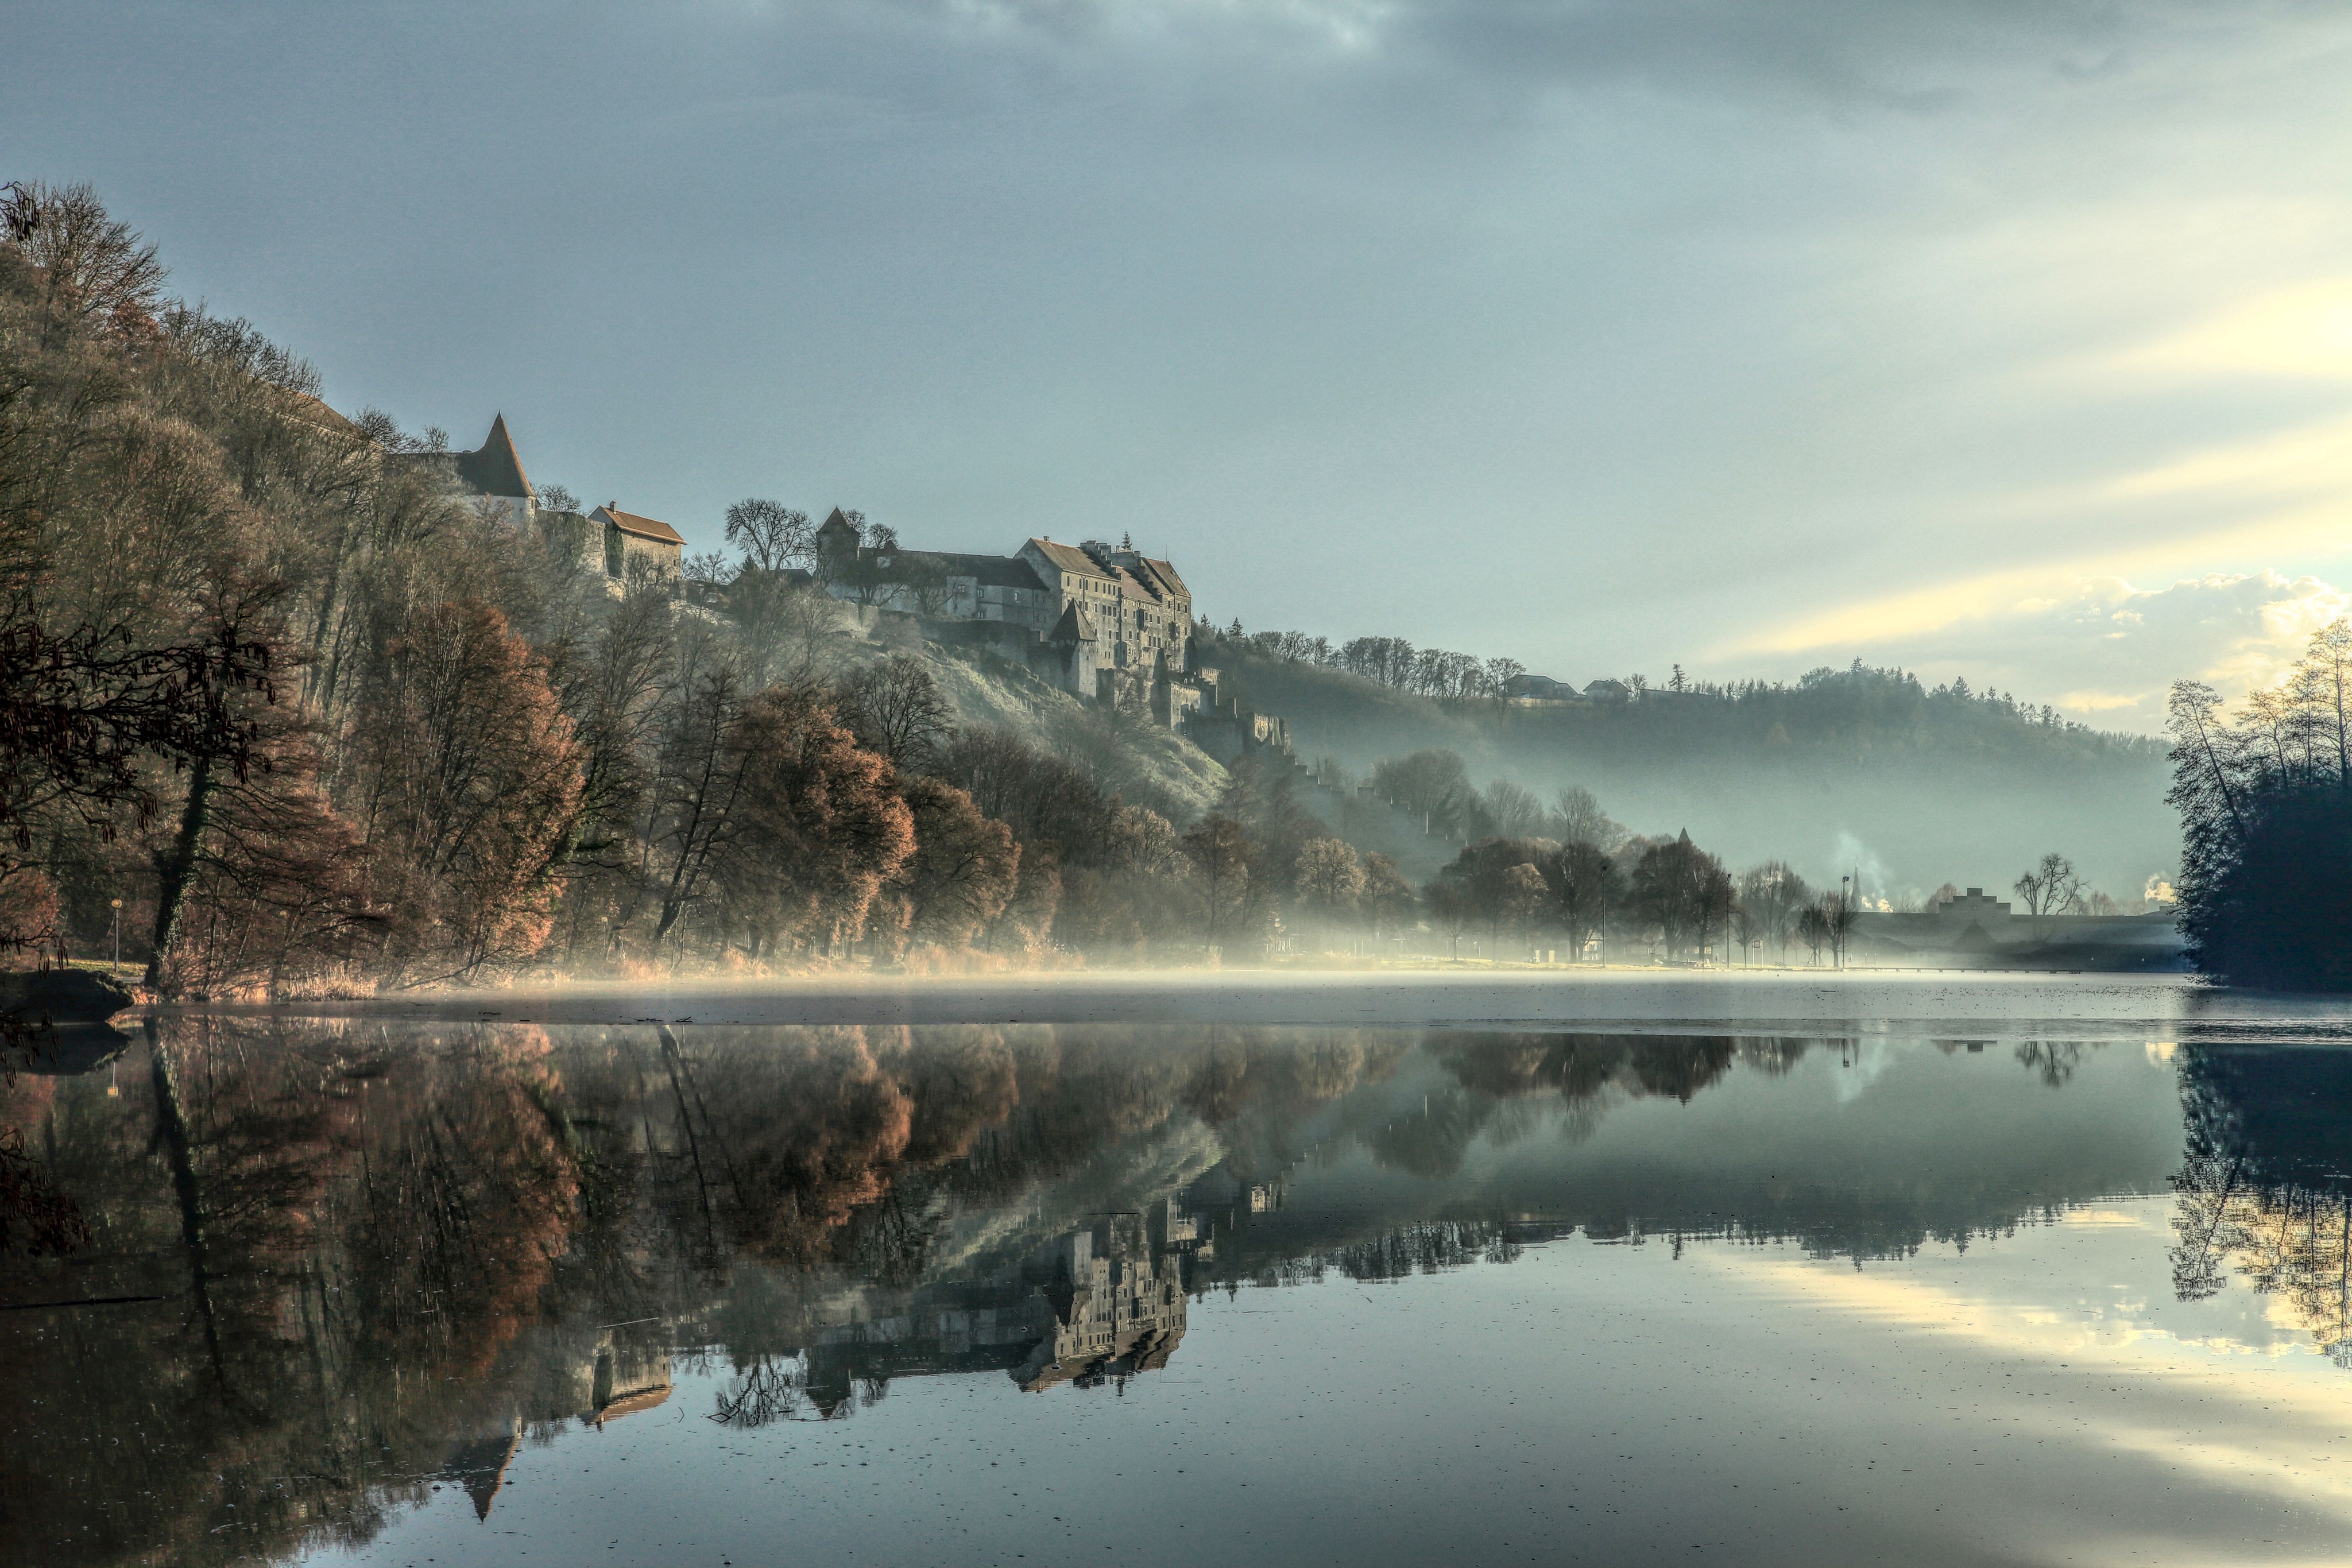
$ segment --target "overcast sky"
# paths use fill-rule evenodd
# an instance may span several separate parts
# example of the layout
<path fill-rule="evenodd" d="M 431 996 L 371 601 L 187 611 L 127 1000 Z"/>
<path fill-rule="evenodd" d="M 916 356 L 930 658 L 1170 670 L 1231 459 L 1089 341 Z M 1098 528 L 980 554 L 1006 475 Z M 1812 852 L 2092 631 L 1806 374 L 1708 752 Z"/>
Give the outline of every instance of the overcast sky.
<path fill-rule="evenodd" d="M 2352 581 L 2352 6 L 2083 0 L 1244 0 L 257 5 L 15 2 L 0 32 L 0 176 L 88 182 L 163 247 L 177 290 L 255 321 L 316 364 L 337 407 L 375 407 L 470 447 L 503 409 L 533 478 L 670 520 L 700 547 L 742 495 L 860 507 L 917 545 L 1009 551 L 1031 533 L 1134 539 L 1174 559 L 1213 618 L 1512 654 L 1555 675 L 1787 675 L 1860 655 L 2146 728 L 2174 674 L 2264 679 Z"/>

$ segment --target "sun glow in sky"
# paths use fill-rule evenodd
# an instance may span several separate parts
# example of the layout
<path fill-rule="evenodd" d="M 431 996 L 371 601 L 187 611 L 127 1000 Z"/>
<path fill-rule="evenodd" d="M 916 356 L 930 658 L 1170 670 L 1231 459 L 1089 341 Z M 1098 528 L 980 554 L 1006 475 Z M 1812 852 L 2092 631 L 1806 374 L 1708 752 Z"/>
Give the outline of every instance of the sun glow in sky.
<path fill-rule="evenodd" d="M 224 4 L 14 6 L 0 62 L 0 176 L 89 181 L 163 247 L 178 287 L 311 357 L 340 407 L 374 406 L 468 444 L 503 410 L 535 477 L 672 520 L 699 547 L 741 495 L 860 507 L 908 538 L 966 550 L 1124 532 L 1174 556 L 1215 618 L 1509 653 L 1566 680 L 1635 672 L 1780 676 L 1860 655 L 2150 728 L 2174 675 L 2269 680 L 2352 582 L 2352 125 L 2342 113 L 2352 13 L 2286 4 L 1814 0 L 1559 4 L 1018 0 L 288 8 Z"/>

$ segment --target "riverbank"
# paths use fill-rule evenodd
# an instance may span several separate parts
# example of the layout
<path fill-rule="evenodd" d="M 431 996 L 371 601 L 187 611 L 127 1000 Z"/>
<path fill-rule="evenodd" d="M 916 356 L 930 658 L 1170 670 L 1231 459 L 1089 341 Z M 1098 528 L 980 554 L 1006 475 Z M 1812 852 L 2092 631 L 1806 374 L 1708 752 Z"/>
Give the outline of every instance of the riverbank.
<path fill-rule="evenodd" d="M 2216 992 L 2189 977 L 1927 972 L 1896 977 L 1873 971 L 1508 970 L 1465 969 L 1332 972 L 1262 970 L 1102 972 L 922 978 L 854 974 L 733 984 L 709 981 L 463 991 L 258 1007 L 184 1008 L 166 1011 L 583 1025 L 691 1025 L 1191 1024 L 1556 1030 L 1579 1027 L 1622 1032 L 1889 1033 L 1963 1040 L 1997 1019 L 2004 1034 L 2046 1032 L 2054 1038 L 2297 1038 L 2352 1040 L 2352 1002 Z"/>

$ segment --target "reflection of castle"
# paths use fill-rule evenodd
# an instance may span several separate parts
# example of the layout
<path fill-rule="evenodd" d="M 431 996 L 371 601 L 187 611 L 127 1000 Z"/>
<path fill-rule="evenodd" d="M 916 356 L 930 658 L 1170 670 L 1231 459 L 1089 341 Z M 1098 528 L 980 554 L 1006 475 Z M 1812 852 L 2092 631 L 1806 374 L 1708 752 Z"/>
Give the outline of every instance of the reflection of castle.
<path fill-rule="evenodd" d="M 597 1349 L 591 1383 L 590 1408 L 582 1419 L 601 1428 L 607 1421 L 658 1406 L 667 1399 L 673 1386 L 666 1334 L 652 1340 L 627 1337 L 617 1338 L 607 1329 Z"/>
<path fill-rule="evenodd" d="M 1108 1246 L 1097 1255 L 1094 1228 L 1076 1231 L 1063 1242 L 1059 1276 L 1045 1293 L 1055 1318 L 1051 1330 L 1011 1374 L 1025 1392 L 1040 1392 L 1064 1381 L 1092 1387 L 1106 1380 L 1164 1367 L 1185 1331 L 1187 1302 L 1181 1277 L 1182 1255 L 1172 1251 L 1153 1256 L 1139 1217 L 1121 1216 L 1108 1227 Z"/>
<path fill-rule="evenodd" d="M 1185 1330 L 1187 1270 L 1209 1247 L 1203 1228 L 1172 1197 L 1150 1213 L 1099 1216 L 1050 1248 L 983 1278 L 919 1289 L 900 1311 L 832 1323 L 810 1333 L 795 1355 L 747 1371 L 721 1402 L 722 1416 L 754 1424 L 783 1416 L 803 1401 L 821 1419 L 848 1413 L 863 1393 L 870 1401 L 892 1378 L 1002 1370 L 1032 1392 L 1066 1382 L 1086 1388 L 1165 1365 Z"/>

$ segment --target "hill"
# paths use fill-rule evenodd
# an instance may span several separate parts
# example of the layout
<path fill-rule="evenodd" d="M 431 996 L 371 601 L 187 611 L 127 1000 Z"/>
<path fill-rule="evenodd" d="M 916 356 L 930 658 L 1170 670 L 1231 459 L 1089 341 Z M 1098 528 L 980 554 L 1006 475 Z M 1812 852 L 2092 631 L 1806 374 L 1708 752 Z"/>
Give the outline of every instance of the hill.
<path fill-rule="evenodd" d="M 2054 849 L 2069 855 L 2093 882 L 2127 903 L 2153 873 L 2169 877 L 2178 857 L 2178 829 L 2163 799 L 2168 779 L 2162 741 L 2091 729 L 1963 685 L 1929 689 L 1904 671 L 1863 667 L 1815 671 L 1796 683 L 1649 688 L 1628 701 L 1527 706 L 1487 695 L 1441 701 L 1310 659 L 1270 653 L 1262 641 L 1209 633 L 1200 653 L 1246 706 L 1284 717 L 1297 752 L 1365 777 L 1379 761 L 1436 747 L 1460 754 L 1475 783 L 1507 780 L 1548 800 L 1563 787 L 1591 789 L 1611 815 L 1638 832 L 1683 831 L 1736 864 L 1780 856 L 1819 883 L 1861 867 L 1868 890 L 1895 894 L 1951 883 L 2001 888 L 2040 854 Z"/>

